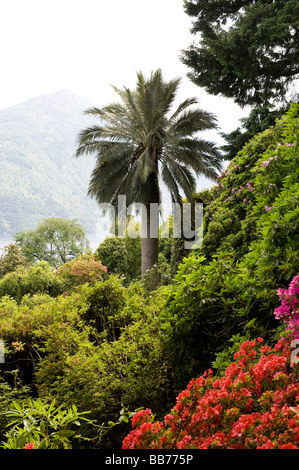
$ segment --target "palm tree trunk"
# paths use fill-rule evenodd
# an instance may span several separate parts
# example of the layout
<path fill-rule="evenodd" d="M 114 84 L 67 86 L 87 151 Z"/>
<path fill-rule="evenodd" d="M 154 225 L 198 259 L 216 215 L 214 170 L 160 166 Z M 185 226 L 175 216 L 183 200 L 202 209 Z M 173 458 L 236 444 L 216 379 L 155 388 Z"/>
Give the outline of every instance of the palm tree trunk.
<path fill-rule="evenodd" d="M 142 261 L 142 277 L 144 277 L 145 272 L 149 269 L 151 269 L 154 265 L 158 263 L 158 247 L 159 241 L 158 237 L 159 215 L 158 211 L 150 211 L 150 207 L 147 207 L 146 213 L 144 217 L 143 224 L 146 224 L 146 233 L 142 233 L 141 245 Z"/>

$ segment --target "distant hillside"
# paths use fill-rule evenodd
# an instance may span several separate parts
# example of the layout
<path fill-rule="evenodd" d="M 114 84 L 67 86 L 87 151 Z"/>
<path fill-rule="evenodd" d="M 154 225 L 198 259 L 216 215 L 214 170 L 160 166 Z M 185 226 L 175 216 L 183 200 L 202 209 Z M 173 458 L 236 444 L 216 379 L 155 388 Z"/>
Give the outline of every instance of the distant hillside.
<path fill-rule="evenodd" d="M 78 134 L 82 128 L 86 127 L 89 123 L 83 112 L 91 104 L 69 91 L 62 91 L 56 93 L 40 96 L 6 109 L 0 110 L 0 234 L 6 233 L 13 234 L 17 231 L 33 228 L 44 218 L 51 217 L 77 218 L 87 231 L 95 231 L 96 217 L 96 202 L 86 196 L 90 174 L 94 164 L 93 158 L 83 157 L 77 160 L 73 157 L 76 147 Z"/>

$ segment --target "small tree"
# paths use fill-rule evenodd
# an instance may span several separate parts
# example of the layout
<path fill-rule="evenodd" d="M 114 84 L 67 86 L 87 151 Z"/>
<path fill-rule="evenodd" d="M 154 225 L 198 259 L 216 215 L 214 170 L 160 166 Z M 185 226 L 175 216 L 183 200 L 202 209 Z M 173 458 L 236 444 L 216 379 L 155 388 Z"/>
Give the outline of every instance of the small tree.
<path fill-rule="evenodd" d="M 132 238 L 127 234 L 125 238 L 111 237 L 107 237 L 100 245 L 96 251 L 96 256 L 107 268 L 108 273 L 122 275 L 126 278 L 126 283 L 131 281 L 140 277 L 141 273 L 141 237 Z"/>
<path fill-rule="evenodd" d="M 48 262 L 51 266 L 56 267 L 69 261 L 77 257 L 78 255 L 87 251 L 89 247 L 89 243 L 85 235 L 85 231 L 77 220 L 68 220 L 61 218 L 49 218 L 40 223 L 36 229 L 17 233 L 15 237 L 16 242 L 21 248 L 22 253 L 30 262 L 43 261 Z"/>
<path fill-rule="evenodd" d="M 113 237 L 107 237 L 100 245 L 96 250 L 97 256 L 106 266 L 109 273 L 120 274 L 125 275 L 128 265 L 127 257 L 128 255 L 126 247 L 125 240 L 121 238 Z"/>
<path fill-rule="evenodd" d="M 4 247 L 2 256 L 0 258 L 0 278 L 11 272 L 16 270 L 20 266 L 24 266 L 28 264 L 27 260 L 22 254 L 19 246 L 15 244 L 10 244 Z"/>

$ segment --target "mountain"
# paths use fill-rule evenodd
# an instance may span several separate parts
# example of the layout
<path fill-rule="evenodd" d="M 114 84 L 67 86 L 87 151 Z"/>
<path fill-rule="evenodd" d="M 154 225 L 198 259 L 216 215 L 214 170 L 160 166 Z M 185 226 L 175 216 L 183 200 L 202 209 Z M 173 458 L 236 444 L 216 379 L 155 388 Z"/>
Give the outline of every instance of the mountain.
<path fill-rule="evenodd" d="M 82 112 L 92 104 L 70 91 L 66 90 L 54 93 L 43 95 L 11 107 L 0 110 L 0 234 L 6 233 L 10 234 L 27 229 L 35 228 L 42 219 L 50 217 L 61 217 L 69 219 L 78 219 L 86 231 L 94 232 L 96 223 L 96 202 L 90 198 L 86 196 L 90 174 L 94 165 L 94 157 L 82 157 L 78 159 L 74 158 L 79 131 L 90 124 L 89 119 Z"/>

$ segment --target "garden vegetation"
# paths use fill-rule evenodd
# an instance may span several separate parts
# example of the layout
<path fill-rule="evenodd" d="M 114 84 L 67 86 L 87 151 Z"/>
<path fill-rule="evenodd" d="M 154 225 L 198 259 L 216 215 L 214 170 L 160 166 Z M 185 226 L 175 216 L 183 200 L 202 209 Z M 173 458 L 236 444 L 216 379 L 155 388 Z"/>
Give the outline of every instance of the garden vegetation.
<path fill-rule="evenodd" d="M 109 244 L 93 253 L 80 254 L 56 269 L 45 261 L 33 262 L 15 247 L 5 250 L 0 261 L 0 337 L 5 347 L 5 362 L 0 365 L 0 444 L 5 449 L 72 448 L 143 448 L 183 449 L 188 448 L 299 448 L 299 400 L 298 367 L 293 344 L 298 337 L 299 311 L 299 206 L 298 159 L 299 142 L 298 105 L 294 104 L 276 125 L 251 139 L 231 162 L 212 188 L 193 195 L 194 199 L 204 201 L 204 235 L 202 247 L 185 254 L 173 276 L 167 276 L 172 271 L 166 269 L 176 239 L 160 247 L 166 274 L 155 291 L 150 286 L 150 276 L 140 279 L 140 271 L 126 280 L 126 272 L 120 272 L 114 267 L 119 265 L 117 254 L 111 252 L 111 264 L 106 266 L 100 254 L 108 256 Z M 125 243 L 118 250 L 127 250 Z"/>

